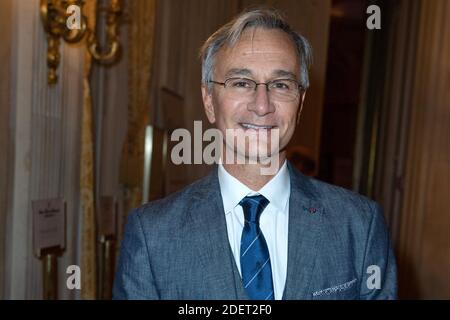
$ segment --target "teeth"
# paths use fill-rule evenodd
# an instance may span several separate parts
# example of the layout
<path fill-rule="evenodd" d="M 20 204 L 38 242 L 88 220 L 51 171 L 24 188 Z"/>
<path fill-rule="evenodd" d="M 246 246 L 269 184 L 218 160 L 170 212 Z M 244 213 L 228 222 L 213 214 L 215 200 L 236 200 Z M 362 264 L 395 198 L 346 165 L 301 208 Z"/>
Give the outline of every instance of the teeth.
<path fill-rule="evenodd" d="M 245 128 L 248 129 L 271 129 L 274 127 L 272 126 L 262 126 L 245 123 L 240 124 Z"/>

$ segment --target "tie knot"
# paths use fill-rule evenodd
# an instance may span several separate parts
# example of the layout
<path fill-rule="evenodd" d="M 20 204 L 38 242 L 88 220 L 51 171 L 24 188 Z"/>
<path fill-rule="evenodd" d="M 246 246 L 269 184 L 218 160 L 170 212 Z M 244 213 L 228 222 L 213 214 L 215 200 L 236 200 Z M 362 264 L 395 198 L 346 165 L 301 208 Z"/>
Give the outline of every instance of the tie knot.
<path fill-rule="evenodd" d="M 250 222 L 257 223 L 259 222 L 259 218 L 261 214 L 266 207 L 269 203 L 269 200 L 264 197 L 265 196 L 259 195 L 255 195 L 257 196 L 247 196 L 242 199 L 239 204 L 242 206 L 244 213 L 245 219 Z"/>

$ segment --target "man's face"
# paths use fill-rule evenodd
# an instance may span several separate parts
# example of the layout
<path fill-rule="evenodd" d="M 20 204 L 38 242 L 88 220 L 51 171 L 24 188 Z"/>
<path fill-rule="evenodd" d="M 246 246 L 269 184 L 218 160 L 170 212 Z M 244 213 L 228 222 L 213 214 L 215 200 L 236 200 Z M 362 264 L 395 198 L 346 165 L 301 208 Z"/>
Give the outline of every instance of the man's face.
<path fill-rule="evenodd" d="M 259 85 L 252 99 L 231 97 L 228 90 L 220 85 L 215 85 L 210 93 L 207 88 L 202 87 L 203 100 L 208 120 L 216 126 L 226 138 L 226 129 L 233 129 L 242 131 L 250 137 L 250 145 L 258 142 L 256 135 L 264 129 L 270 135 L 271 130 L 279 129 L 279 149 L 283 150 L 293 135 L 301 110 L 305 94 L 301 91 L 297 98 L 291 101 L 281 102 L 272 98 L 264 85 Z M 251 79 L 258 83 L 264 83 L 278 79 L 291 79 L 298 82 L 300 68 L 297 53 L 294 44 L 287 34 L 280 30 L 274 29 L 256 29 L 250 28 L 244 31 L 238 43 L 232 48 L 222 48 L 218 53 L 215 60 L 214 81 L 223 82 L 230 78 L 238 77 Z M 240 149 L 238 145 L 236 151 L 241 155 L 248 151 L 248 146 Z"/>

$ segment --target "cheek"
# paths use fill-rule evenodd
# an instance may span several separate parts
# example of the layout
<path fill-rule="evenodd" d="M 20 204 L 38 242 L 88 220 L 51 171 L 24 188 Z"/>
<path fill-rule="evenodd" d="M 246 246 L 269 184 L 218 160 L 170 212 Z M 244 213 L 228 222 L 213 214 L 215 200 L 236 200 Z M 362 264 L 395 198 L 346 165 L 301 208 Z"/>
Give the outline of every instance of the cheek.
<path fill-rule="evenodd" d="M 289 141 L 291 138 L 295 130 L 297 121 L 297 112 L 287 112 L 280 116 L 280 127 L 281 131 L 280 132 L 281 136 L 280 138 L 284 141 Z M 294 109 L 297 110 L 297 108 Z"/>
<path fill-rule="evenodd" d="M 295 129 L 296 128 L 290 125 L 286 127 L 284 132 L 283 132 L 281 137 L 280 138 L 280 139 L 283 144 L 287 144 L 291 139 L 294 133 Z"/>
<path fill-rule="evenodd" d="M 280 119 L 280 123 L 286 132 L 290 131 L 289 132 L 294 130 L 296 125 L 297 116 L 297 112 L 293 112 L 294 108 L 290 107 L 285 107 L 285 112 L 279 117 Z"/>
<path fill-rule="evenodd" d="M 215 108 L 215 113 L 217 125 L 219 129 L 223 129 L 233 127 L 235 127 L 235 124 L 239 121 L 243 106 L 238 103 L 239 102 L 228 101 L 224 99 L 220 99 L 220 97 L 217 97 L 214 102 Z"/>

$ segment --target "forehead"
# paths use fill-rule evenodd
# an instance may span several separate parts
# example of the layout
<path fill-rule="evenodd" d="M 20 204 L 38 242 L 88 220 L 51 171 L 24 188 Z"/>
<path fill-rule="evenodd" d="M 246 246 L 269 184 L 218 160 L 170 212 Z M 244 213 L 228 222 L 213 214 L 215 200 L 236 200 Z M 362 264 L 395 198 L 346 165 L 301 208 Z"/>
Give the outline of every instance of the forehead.
<path fill-rule="evenodd" d="M 278 74 L 282 71 L 293 74 L 298 78 L 299 68 L 299 57 L 294 42 L 286 33 L 281 30 L 277 29 L 249 28 L 244 31 L 235 46 L 222 48 L 217 54 L 215 64 L 215 76 L 222 76 L 229 75 L 232 70 L 247 69 L 250 76 L 267 76 Z"/>

